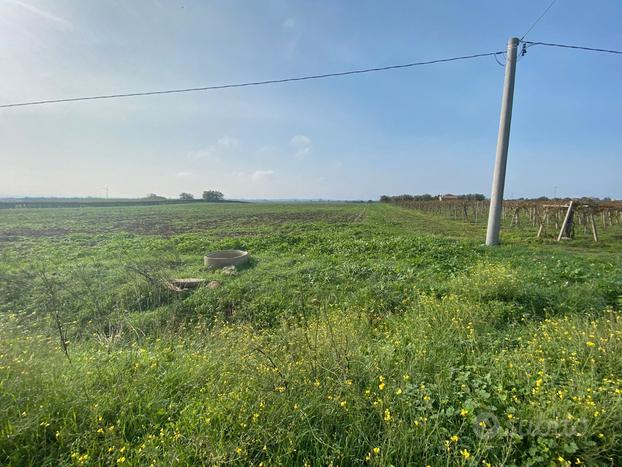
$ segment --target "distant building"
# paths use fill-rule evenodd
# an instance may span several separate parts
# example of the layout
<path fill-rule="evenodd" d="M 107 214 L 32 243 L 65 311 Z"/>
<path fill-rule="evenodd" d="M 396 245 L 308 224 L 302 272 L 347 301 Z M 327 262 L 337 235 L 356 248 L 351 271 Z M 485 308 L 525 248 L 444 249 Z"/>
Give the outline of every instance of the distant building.
<path fill-rule="evenodd" d="M 440 201 L 447 200 L 455 200 L 460 198 L 456 195 L 450 194 L 443 194 L 438 196 L 438 200 Z"/>

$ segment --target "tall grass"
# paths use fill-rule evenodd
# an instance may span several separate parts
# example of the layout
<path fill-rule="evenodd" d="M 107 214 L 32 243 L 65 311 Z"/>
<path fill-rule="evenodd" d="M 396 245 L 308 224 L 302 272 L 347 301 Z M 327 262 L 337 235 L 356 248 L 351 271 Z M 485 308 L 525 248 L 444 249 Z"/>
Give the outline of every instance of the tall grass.
<path fill-rule="evenodd" d="M 403 219 L 392 223 L 393 206 L 372 206 L 365 223 L 294 223 L 282 226 L 280 236 L 262 224 L 263 233 L 232 239 L 185 233 L 175 237 L 126 237 L 116 234 L 65 259 L 66 247 L 80 245 L 80 238 L 57 244 L 39 238 L 31 250 L 17 244 L 3 252 L 2 310 L 0 324 L 0 463 L 10 465 L 211 465 L 525 465 L 618 464 L 622 459 L 622 325 L 619 314 L 622 280 L 620 257 L 518 246 L 489 252 L 472 239 L 460 241 L 412 232 L 413 224 Z M 256 262 L 235 276 L 203 271 L 191 259 L 205 249 L 231 246 L 250 248 Z M 186 273 L 220 281 L 222 287 L 181 295 L 169 294 L 127 265 L 163 278 Z M 44 246 L 55 263 L 48 261 L 35 270 L 26 261 Z M 59 313 L 70 360 L 63 356 L 52 310 Z M 127 249 L 125 257 L 115 254 L 120 243 Z M 22 286 L 23 294 L 11 292 L 10 284 Z M 156 262 L 154 252 L 165 253 Z"/>

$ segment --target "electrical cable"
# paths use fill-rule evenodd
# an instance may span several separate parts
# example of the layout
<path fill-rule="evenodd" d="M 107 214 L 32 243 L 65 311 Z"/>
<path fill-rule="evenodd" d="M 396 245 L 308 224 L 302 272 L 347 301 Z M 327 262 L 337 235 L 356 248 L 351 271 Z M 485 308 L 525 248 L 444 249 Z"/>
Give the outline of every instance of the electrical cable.
<path fill-rule="evenodd" d="M 448 58 L 379 67 L 303 76 L 261 81 L 257 81 L 189 88 L 137 92 L 53 99 L 5 104 L 0 104 L 0 108 L 8 108 L 70 102 L 96 100 L 158 95 L 218 90 L 275 84 L 329 78 L 408 68 L 412 67 L 479 58 L 488 56 L 492 56 L 501 67 L 505 65 L 498 60 L 498 55 L 502 55 L 505 51 L 496 51 Z M 526 47 L 530 47 L 539 45 L 543 46 L 581 50 L 622 55 L 622 51 L 618 50 L 552 43 L 520 40 Z"/>
<path fill-rule="evenodd" d="M 523 35 L 520 40 L 522 41 L 526 36 L 540 21 L 548 12 L 553 6 L 557 1 L 558 0 L 552 0 L 552 1 L 544 11 L 536 20 L 531 26 Z"/>
<path fill-rule="evenodd" d="M 596 48 L 581 46 L 561 44 L 540 42 L 526 41 L 522 41 L 530 47 L 533 46 L 539 45 L 553 47 L 574 49 L 590 51 L 606 53 L 617 54 L 622 54 L 622 51 L 610 49 Z"/>
<path fill-rule="evenodd" d="M 490 52 L 425 61 L 371 68 L 346 71 L 342 72 L 328 73 L 296 77 L 259 81 L 255 81 L 238 83 L 188 88 L 113 94 L 54 99 L 49 99 L 34 101 L 5 104 L 1 104 L 0 108 L 7 108 L 82 101 L 110 99 L 180 93 L 207 91 L 276 84 L 299 81 L 320 79 L 376 72 L 449 62 L 479 58 L 498 54 L 503 52 L 495 51 L 497 52 Z"/>

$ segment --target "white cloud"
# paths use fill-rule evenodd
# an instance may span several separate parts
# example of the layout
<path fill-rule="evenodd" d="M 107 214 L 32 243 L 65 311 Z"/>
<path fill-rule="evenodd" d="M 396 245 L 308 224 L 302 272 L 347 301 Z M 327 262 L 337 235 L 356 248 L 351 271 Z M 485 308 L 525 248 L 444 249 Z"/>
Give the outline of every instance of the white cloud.
<path fill-rule="evenodd" d="M 305 135 L 300 134 L 293 136 L 290 141 L 290 146 L 297 148 L 310 146 L 309 145 L 311 144 L 311 139 Z"/>
<path fill-rule="evenodd" d="M 203 159 L 216 162 L 222 160 L 222 157 L 232 152 L 239 145 L 239 141 L 235 138 L 225 135 L 215 143 L 203 149 L 189 152 L 188 157 L 192 160 L 198 160 Z"/>
<path fill-rule="evenodd" d="M 231 148 L 235 147 L 239 144 L 238 140 L 227 135 L 225 135 L 219 139 L 217 143 L 220 147 L 227 148 Z"/>
<path fill-rule="evenodd" d="M 310 147 L 306 147 L 304 148 L 299 149 L 294 153 L 294 157 L 298 159 L 303 159 L 308 155 L 310 151 Z"/>
<path fill-rule="evenodd" d="M 191 177 L 193 174 L 192 172 L 182 171 L 177 173 L 176 172 L 176 177 L 183 178 Z"/>
<path fill-rule="evenodd" d="M 303 159 L 309 154 L 311 150 L 311 146 L 312 142 L 310 138 L 305 135 L 299 134 L 292 137 L 289 143 L 291 147 L 295 149 L 294 157 L 298 159 Z"/>
<path fill-rule="evenodd" d="M 281 28 L 285 37 L 283 41 L 282 40 L 283 51 L 286 57 L 290 60 L 295 58 L 298 54 L 299 45 L 302 39 L 302 34 L 297 22 L 292 16 L 284 20 L 281 24 Z"/>
<path fill-rule="evenodd" d="M 275 170 L 258 170 L 254 172 L 253 172 L 250 178 L 254 181 L 264 181 L 269 179 L 275 174 Z"/>

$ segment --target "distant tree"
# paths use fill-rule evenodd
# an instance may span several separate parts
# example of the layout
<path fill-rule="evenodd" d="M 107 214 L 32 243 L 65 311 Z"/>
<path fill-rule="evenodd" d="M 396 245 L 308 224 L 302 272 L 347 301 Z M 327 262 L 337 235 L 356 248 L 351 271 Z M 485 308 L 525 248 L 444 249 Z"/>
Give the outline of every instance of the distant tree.
<path fill-rule="evenodd" d="M 477 193 L 472 193 L 470 194 L 458 195 L 459 200 L 460 199 L 473 200 L 480 201 L 485 200 L 485 196 L 483 194 Z"/>
<path fill-rule="evenodd" d="M 224 196 L 222 192 L 214 190 L 208 190 L 203 192 L 202 199 L 209 202 L 217 202 L 222 201 L 224 200 Z"/>
<path fill-rule="evenodd" d="M 179 199 L 182 200 L 190 200 L 194 199 L 194 195 L 190 193 L 183 192 L 179 195 Z"/>
<path fill-rule="evenodd" d="M 154 193 L 150 193 L 145 196 L 145 199 L 152 200 L 165 200 L 166 198 L 167 197 L 160 196 Z"/>

